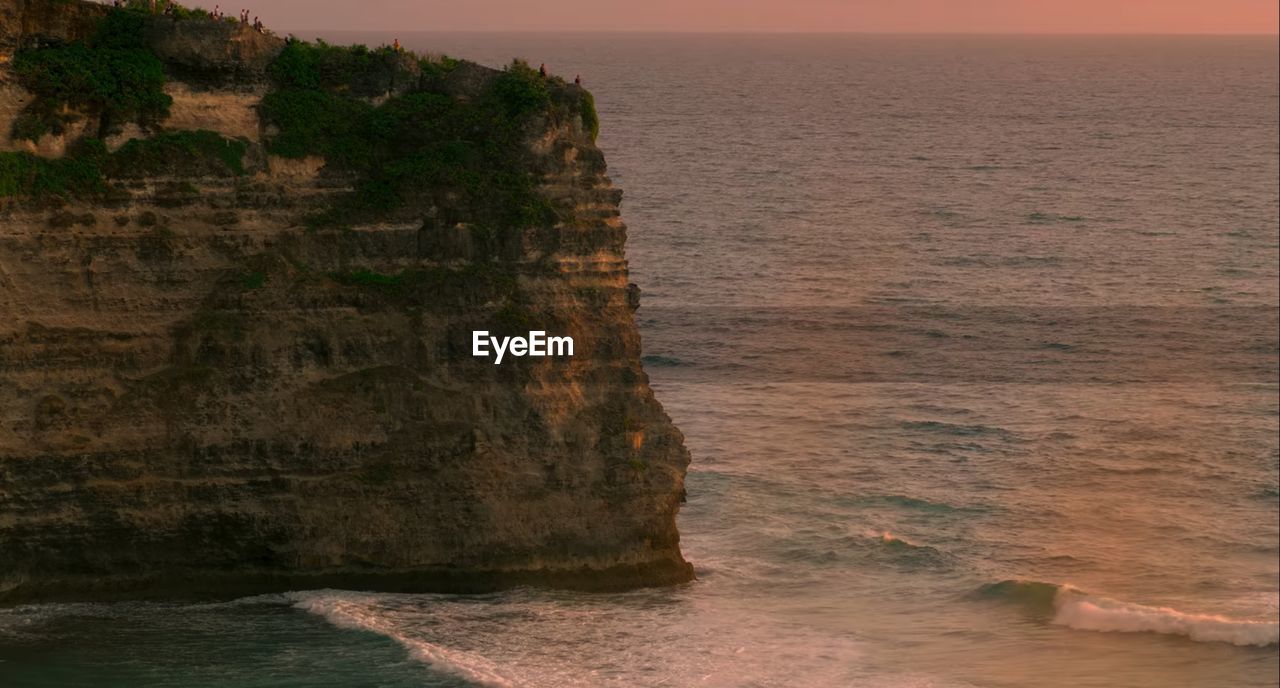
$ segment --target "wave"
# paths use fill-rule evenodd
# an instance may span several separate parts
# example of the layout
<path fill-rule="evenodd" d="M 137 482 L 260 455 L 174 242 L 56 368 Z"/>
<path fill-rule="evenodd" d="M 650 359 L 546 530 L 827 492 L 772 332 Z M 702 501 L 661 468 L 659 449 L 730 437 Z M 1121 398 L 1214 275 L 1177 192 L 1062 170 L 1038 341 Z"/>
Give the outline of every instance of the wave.
<path fill-rule="evenodd" d="M 1000 582 L 983 585 L 976 590 L 973 597 L 984 599 L 991 599 L 1018 604 L 1037 614 L 1050 615 L 1054 611 L 1056 599 L 1059 593 L 1065 586 L 1035 581 L 1005 580 Z"/>
<path fill-rule="evenodd" d="M 379 613 L 371 596 L 337 591 L 288 592 L 285 596 L 294 602 L 294 607 L 321 616 L 336 627 L 371 632 L 392 639 L 407 649 L 412 658 L 433 668 L 479 685 L 500 688 L 515 687 L 514 681 L 503 675 L 491 662 L 477 655 L 436 645 L 407 635 L 392 622 Z"/>
<path fill-rule="evenodd" d="M 865 555 L 880 563 L 910 570 L 926 570 L 940 571 L 952 569 L 957 564 L 953 555 L 929 545 L 917 543 L 899 535 L 895 535 L 887 531 L 867 530 L 861 535 L 875 543 L 876 547 Z"/>
<path fill-rule="evenodd" d="M 654 355 L 646 355 L 642 357 L 642 363 L 647 366 L 656 367 L 681 367 L 689 365 L 686 361 L 672 356 Z"/>
<path fill-rule="evenodd" d="M 74 613 L 79 610 L 90 608 L 86 603 L 51 603 L 35 605 L 22 605 L 0 609 L 0 640 L 32 640 L 42 637 L 45 624 L 57 617 Z"/>
<path fill-rule="evenodd" d="M 902 536 L 895 535 L 887 531 L 868 530 L 863 533 L 865 537 L 881 542 L 886 547 L 892 549 L 937 551 L 936 549 L 927 545 L 922 545 L 912 541 Z"/>
<path fill-rule="evenodd" d="M 1058 223 L 1056 222 L 1069 223 L 1075 223 L 1084 222 L 1086 218 L 1082 216 L 1064 215 L 1051 213 L 1033 212 L 1027 218 L 1030 223 L 1037 224 Z"/>
<path fill-rule="evenodd" d="M 977 597 L 1007 601 L 1023 605 L 1034 613 L 1046 616 L 1051 623 L 1075 629 L 1101 632 L 1152 633 L 1182 636 L 1198 642 L 1224 642 L 1239 646 L 1268 646 L 1280 643 L 1280 623 L 1210 614 L 1187 613 L 1170 607 L 1156 607 L 1091 595 L 1069 585 L 1034 581 L 1006 580 L 982 586 L 977 592 Z"/>
<path fill-rule="evenodd" d="M 1166 470 L 1158 466 L 1117 467 L 1102 465 L 1096 463 L 1090 462 L 1091 467 L 1100 472 L 1117 475 L 1128 475 L 1137 476 L 1154 475 L 1166 473 Z"/>
<path fill-rule="evenodd" d="M 850 501 L 857 505 L 885 505 L 923 512 L 943 513 L 982 512 L 990 510 L 984 505 L 958 505 L 942 502 L 937 502 L 904 495 L 889 494 L 887 495 L 863 495 L 852 497 Z"/>
<path fill-rule="evenodd" d="M 904 421 L 899 424 L 902 429 L 912 431 L 919 431 L 964 437 L 979 436 L 995 436 L 1007 439 L 1013 439 L 1015 434 L 1004 428 L 973 424 L 971 425 L 949 423 L 938 421 Z"/>
<path fill-rule="evenodd" d="M 921 546 L 901 536 L 897 536 L 887 531 L 868 530 L 863 533 L 866 537 L 880 541 L 889 546 L 895 546 L 916 548 Z"/>
<path fill-rule="evenodd" d="M 1269 500 L 1273 500 L 1280 496 L 1280 490 L 1273 486 L 1268 486 L 1259 490 L 1254 494 L 1255 498 Z"/>

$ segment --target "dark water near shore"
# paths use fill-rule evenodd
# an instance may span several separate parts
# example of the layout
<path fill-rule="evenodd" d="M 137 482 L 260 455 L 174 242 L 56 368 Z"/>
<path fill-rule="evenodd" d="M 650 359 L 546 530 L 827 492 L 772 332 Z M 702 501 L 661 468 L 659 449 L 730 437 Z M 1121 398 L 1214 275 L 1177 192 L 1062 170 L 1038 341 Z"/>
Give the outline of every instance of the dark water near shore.
<path fill-rule="evenodd" d="M 652 383 L 695 454 L 680 528 L 700 581 L 678 589 L 601 596 L 524 590 L 470 598 L 317 591 L 210 605 L 53 605 L 0 611 L 0 686 L 991 686 L 1274 686 L 1278 683 L 1277 619 L 1280 602 L 1280 332 L 1280 173 L 1277 42 L 1274 38 L 1059 38 L 449 35 L 399 35 L 406 46 L 501 63 L 518 54 L 569 77 L 579 72 L 597 97 L 612 177 L 624 190 L 633 278 L 645 291 L 639 314 Z M 333 35 L 339 41 L 389 42 L 393 35 Z"/>

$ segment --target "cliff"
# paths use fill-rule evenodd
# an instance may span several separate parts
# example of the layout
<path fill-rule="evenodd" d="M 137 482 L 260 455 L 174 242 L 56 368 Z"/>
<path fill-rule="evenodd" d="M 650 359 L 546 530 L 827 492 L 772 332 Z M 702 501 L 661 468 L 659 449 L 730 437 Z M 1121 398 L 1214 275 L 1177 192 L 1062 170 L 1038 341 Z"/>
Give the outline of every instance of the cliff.
<path fill-rule="evenodd" d="M 689 456 L 646 381 L 634 319 L 638 290 L 629 285 L 619 201 L 594 142 L 595 116 L 589 93 L 516 63 L 504 70 L 388 49 L 369 50 L 297 43 L 183 10 L 170 18 L 67 0 L 0 0 L 0 601 L 244 594 L 315 587 L 416 591 L 480 591 L 521 584 L 610 589 L 683 582 L 693 575 L 679 550 L 675 520 Z M 473 330 L 521 335 L 532 328 L 575 338 L 574 357 L 483 359 L 470 355 Z"/>

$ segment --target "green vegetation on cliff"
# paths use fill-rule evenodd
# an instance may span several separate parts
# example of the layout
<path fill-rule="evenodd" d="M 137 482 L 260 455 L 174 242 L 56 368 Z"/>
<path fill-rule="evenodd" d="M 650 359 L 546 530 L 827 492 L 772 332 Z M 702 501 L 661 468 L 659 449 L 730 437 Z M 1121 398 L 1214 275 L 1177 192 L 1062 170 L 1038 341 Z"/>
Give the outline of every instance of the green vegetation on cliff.
<path fill-rule="evenodd" d="M 0 198 L 96 197 L 111 191 L 107 179 L 146 176 L 243 176 L 246 144 L 208 131 L 175 131 L 127 142 L 119 151 L 109 154 L 101 139 L 120 132 L 130 122 L 154 130 L 167 117 L 172 100 L 164 91 L 166 79 L 165 65 L 147 45 L 148 2 L 129 2 L 126 9 L 105 13 L 89 40 L 40 46 L 16 52 L 11 66 L 18 82 L 35 96 L 7 132 L 11 139 L 37 141 L 43 136 L 65 134 L 69 124 L 86 115 L 97 119 L 97 126 L 89 128 L 90 135 L 72 142 L 63 158 L 50 159 L 23 152 L 0 152 Z M 192 12 L 179 7 L 184 15 L 194 16 Z"/>
<path fill-rule="evenodd" d="M 145 17 L 132 12 L 113 11 L 102 19 L 94 36 L 87 41 L 20 51 L 13 58 L 13 69 L 21 84 L 36 96 L 17 119 L 11 133 L 14 138 L 35 140 L 47 133 L 61 134 L 68 122 L 68 108 L 88 112 L 99 118 L 98 132 L 100 137 L 117 131 L 126 123 L 135 122 L 144 127 L 153 126 L 167 116 L 172 100 L 164 91 L 165 76 L 164 65 L 146 46 L 144 38 Z"/>
<path fill-rule="evenodd" d="M 46 45 L 17 51 L 11 65 L 18 82 L 35 96 L 7 132 L 11 139 L 37 141 L 43 136 L 65 134 L 70 123 L 86 115 L 98 119 L 96 128 L 89 128 L 90 135 L 73 142 L 62 159 L 50 159 L 23 152 L 0 152 L 0 198 L 96 197 L 111 191 L 107 179 L 146 176 L 243 176 L 246 144 L 208 131 L 174 131 L 128 142 L 119 150 L 109 155 L 101 139 L 120 132 L 129 122 L 153 130 L 166 118 L 173 100 L 165 93 L 166 67 L 145 41 L 149 17 L 148 3 L 135 1 L 102 16 L 91 38 L 85 41 Z M 178 7 L 174 13 L 194 17 L 201 12 Z"/>
<path fill-rule="evenodd" d="M 131 140 L 114 153 L 109 153 L 100 139 L 88 138 L 76 142 L 62 158 L 50 159 L 23 152 L 0 152 L 0 198 L 26 197 L 40 199 L 55 197 L 66 198 L 100 197 L 111 191 L 108 179 L 149 176 L 228 177 L 244 175 L 246 171 L 242 160 L 246 149 L 245 142 L 225 138 L 213 132 L 200 130 L 165 133 L 146 139 Z"/>
<path fill-rule="evenodd" d="M 162 133 L 146 139 L 130 140 L 107 159 L 104 171 L 110 177 L 137 177 L 170 175 L 228 177 L 245 175 L 243 158 L 248 147 L 244 141 L 225 138 L 215 132 L 204 130 L 182 130 Z"/>
<path fill-rule="evenodd" d="M 61 159 L 49 159 L 25 153 L 0 153 L 0 198 L 24 196 L 37 198 L 89 196 L 103 194 L 108 188 L 102 174 L 102 164 L 108 154 L 100 141 L 93 139 L 80 142 Z"/>
<path fill-rule="evenodd" d="M 539 164 L 527 145 L 534 134 L 578 119 L 594 139 L 599 123 L 590 94 L 555 77 L 543 76 L 518 59 L 501 72 L 443 57 L 425 57 L 390 47 L 371 48 L 274 39 L 277 52 L 265 70 L 271 86 L 258 111 L 268 131 L 264 152 L 288 158 L 323 156 L 328 172 L 349 178 L 355 190 L 311 219 L 314 226 L 344 226 L 361 222 L 437 214 L 444 223 L 464 222 L 491 247 L 500 245 L 508 229 L 547 226 L 561 219 L 553 205 L 538 192 Z M 146 1 L 131 0 L 124 8 L 105 11 L 89 39 L 64 43 L 49 42 L 18 51 L 13 60 L 13 75 L 35 96 L 14 123 L 9 137 L 39 142 L 46 134 L 72 136 L 75 121 L 92 118 L 62 160 L 49 160 L 22 153 L 0 153 L 0 197 L 88 197 L 110 190 L 109 180 L 147 177 L 243 176 L 250 144 L 206 131 L 164 131 L 162 126 L 173 100 L 165 93 L 166 70 L 181 68 L 160 58 L 154 45 L 163 45 L 175 19 L 153 16 Z M 108 155 L 102 143 L 133 123 L 153 133 Z M 177 21 L 198 17 L 199 12 L 177 7 Z"/>
<path fill-rule="evenodd" d="M 588 131 L 593 142 L 597 139 L 599 133 L 600 123 L 593 95 L 587 91 L 583 91 L 581 103 L 581 117 L 584 128 Z"/>
<path fill-rule="evenodd" d="M 444 80 L 457 63 L 449 60 L 405 62 L 408 54 L 390 49 L 344 48 L 319 43 L 291 42 L 269 70 L 277 88 L 263 99 L 262 117 L 280 132 L 267 143 L 267 152 L 286 157 L 323 156 L 330 167 L 354 175 L 357 191 L 318 221 L 322 224 L 340 224 L 370 218 L 408 206 L 428 206 L 435 200 L 450 197 L 448 205 L 476 224 L 503 227 L 537 226 L 555 221 L 551 205 L 536 193 L 534 176 L 528 171 L 524 141 L 531 118 L 551 104 L 546 80 L 520 61 L 494 77 L 481 94 L 474 98 L 460 99 L 444 91 Z M 358 95 L 371 74 L 400 93 L 376 105 Z"/>
<path fill-rule="evenodd" d="M 269 74 L 278 88 L 287 89 L 316 90 L 353 95 L 380 95 L 383 90 L 417 85 L 417 76 L 411 69 L 431 61 L 418 59 L 410 53 L 384 46 L 374 49 L 361 45 L 347 46 L 334 46 L 320 39 L 313 43 L 295 40 L 290 42 L 269 67 Z M 375 81 L 381 75 L 386 81 L 372 87 L 370 82 Z M 395 83 L 396 72 L 400 72 L 400 84 Z"/>

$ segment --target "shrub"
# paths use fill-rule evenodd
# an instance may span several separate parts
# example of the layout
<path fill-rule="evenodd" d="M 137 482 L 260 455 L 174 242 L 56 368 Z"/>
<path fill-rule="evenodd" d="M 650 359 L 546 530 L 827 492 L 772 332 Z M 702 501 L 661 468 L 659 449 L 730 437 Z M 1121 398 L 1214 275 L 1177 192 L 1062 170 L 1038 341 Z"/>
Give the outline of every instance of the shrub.
<path fill-rule="evenodd" d="M 457 60 L 444 55 L 438 55 L 429 57 L 419 58 L 418 64 L 423 84 L 427 86 L 438 86 L 441 81 L 461 63 Z"/>
<path fill-rule="evenodd" d="M 385 46 L 374 49 L 361 45 L 346 47 L 331 45 L 321 40 L 314 43 L 290 41 L 269 67 L 269 75 L 278 87 L 285 89 L 327 90 L 337 92 L 350 92 L 366 96 L 377 95 L 386 89 L 379 86 L 393 82 L 406 66 L 410 70 L 422 61 L 411 55 Z"/>
<path fill-rule="evenodd" d="M 89 139 L 80 143 L 61 159 L 47 159 L 24 152 L 10 152 L 0 153 L 0 198 L 25 197 L 37 198 L 83 196 L 97 195 L 108 191 L 101 169 L 102 162 L 106 155 L 106 149 L 99 140 Z"/>
<path fill-rule="evenodd" d="M 0 198 L 92 197 L 109 192 L 108 178 L 175 175 L 198 176 L 235 176 L 244 174 L 243 156 L 246 150 L 245 142 L 226 139 L 210 131 L 177 131 L 129 142 L 111 155 L 99 139 L 84 139 L 73 146 L 62 159 L 49 159 L 22 152 L 0 153 Z M 198 192 L 191 184 L 183 182 L 170 187 L 172 192 L 187 194 Z"/>
<path fill-rule="evenodd" d="M 348 83 L 352 72 L 351 63 L 355 50 L 330 45 L 321 39 L 314 44 L 303 41 L 291 41 L 269 67 L 269 75 L 280 89 L 312 89 L 333 88 Z"/>
<path fill-rule="evenodd" d="M 507 114 L 514 118 L 524 117 L 536 112 L 543 111 L 550 105 L 550 96 L 545 79 L 535 70 L 522 60 L 515 60 L 495 81 L 492 87 L 492 93 L 506 110 Z"/>
<path fill-rule="evenodd" d="M 583 91 L 580 104 L 581 112 L 581 120 L 585 130 L 589 133 L 592 141 L 596 141 L 599 133 L 600 123 L 593 95 L 589 92 Z"/>
<path fill-rule="evenodd" d="M 340 164 L 361 155 L 354 131 L 368 116 L 373 107 L 359 100 L 341 97 L 321 90 L 290 88 L 269 93 L 262 100 L 261 111 L 263 118 L 277 126 L 279 134 L 271 139 L 267 146 L 268 152 L 293 159 L 315 154 L 335 158 Z"/>
<path fill-rule="evenodd" d="M 167 116 L 172 100 L 163 90 L 165 79 L 164 65 L 147 49 L 143 36 L 146 18 L 133 12 L 113 11 L 102 19 L 94 36 L 89 41 L 17 52 L 13 59 L 13 69 L 21 84 L 37 96 L 17 121 L 11 134 L 15 137 L 35 139 L 48 132 L 60 133 L 66 123 L 60 113 L 67 107 L 85 110 L 99 118 L 99 136 L 114 133 L 126 122 L 135 121 L 144 127 L 153 125 Z"/>
<path fill-rule="evenodd" d="M 151 138 L 131 140 L 108 158 L 104 167 L 106 175 L 115 177 L 159 176 L 169 174 L 228 177 L 245 175 L 243 160 L 247 147 L 243 141 L 228 139 L 214 132 L 203 130 L 183 130 L 159 134 Z"/>
<path fill-rule="evenodd" d="M 374 106 L 352 95 L 351 84 L 373 60 L 383 59 L 383 51 L 293 42 L 269 68 L 278 89 L 265 96 L 260 110 L 264 119 L 279 130 L 266 144 L 268 152 L 286 157 L 323 156 L 330 168 L 354 175 L 356 192 L 313 222 L 320 225 L 341 225 L 387 214 L 417 199 L 450 195 L 466 218 L 476 224 L 501 228 L 536 226 L 555 221 L 550 204 L 537 193 L 524 156 L 524 138 L 529 117 L 551 106 L 546 80 L 522 62 L 516 62 L 494 79 L 486 92 L 465 102 L 439 91 L 439 77 L 456 67 L 456 61 L 418 61 L 434 65 L 423 77 L 418 88 Z"/>
<path fill-rule="evenodd" d="M 243 288 L 250 290 L 258 289 L 264 286 L 267 280 L 266 274 L 262 272 L 253 272 L 242 276 L 241 281 Z"/>

